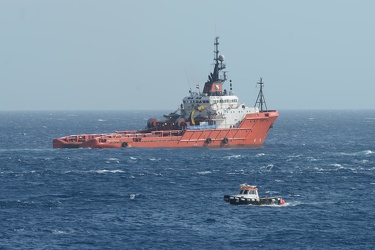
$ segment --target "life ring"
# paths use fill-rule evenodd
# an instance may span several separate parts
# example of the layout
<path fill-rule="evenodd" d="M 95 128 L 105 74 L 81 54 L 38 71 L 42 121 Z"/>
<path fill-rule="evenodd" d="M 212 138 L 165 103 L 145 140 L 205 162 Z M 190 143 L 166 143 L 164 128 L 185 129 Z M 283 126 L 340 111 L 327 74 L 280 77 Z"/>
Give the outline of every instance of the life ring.
<path fill-rule="evenodd" d="M 212 139 L 211 138 L 207 138 L 206 141 L 206 143 L 210 144 L 212 141 Z"/>
<path fill-rule="evenodd" d="M 228 138 L 224 138 L 223 141 L 224 144 L 228 144 Z"/>
<path fill-rule="evenodd" d="M 128 143 L 127 142 L 123 142 L 121 146 L 125 148 L 128 147 Z"/>

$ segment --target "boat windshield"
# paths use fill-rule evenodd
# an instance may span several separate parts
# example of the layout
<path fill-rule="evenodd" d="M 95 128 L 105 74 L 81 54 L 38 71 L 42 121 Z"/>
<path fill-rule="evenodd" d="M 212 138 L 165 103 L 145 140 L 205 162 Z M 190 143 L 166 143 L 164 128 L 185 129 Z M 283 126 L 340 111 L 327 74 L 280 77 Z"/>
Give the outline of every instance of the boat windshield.
<path fill-rule="evenodd" d="M 248 195 L 246 194 L 252 195 L 256 195 L 256 190 L 240 190 L 240 193 L 238 194 Z"/>

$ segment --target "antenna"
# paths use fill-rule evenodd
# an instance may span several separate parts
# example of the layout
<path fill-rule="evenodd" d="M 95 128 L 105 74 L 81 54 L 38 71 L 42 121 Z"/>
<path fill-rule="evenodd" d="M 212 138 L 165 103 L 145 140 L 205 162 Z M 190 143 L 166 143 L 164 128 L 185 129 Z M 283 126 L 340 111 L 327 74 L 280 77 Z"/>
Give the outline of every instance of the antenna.
<path fill-rule="evenodd" d="M 216 20 L 216 16 L 214 11 L 214 20 L 215 32 L 215 36 L 217 36 L 217 31 Z"/>
<path fill-rule="evenodd" d="M 189 93 L 191 93 L 192 92 L 190 82 L 188 76 L 188 74 L 185 66 L 184 69 L 186 74 L 187 80 L 189 87 Z"/>
<path fill-rule="evenodd" d="M 262 111 L 266 111 L 268 110 L 267 107 L 265 99 L 263 92 L 264 82 L 263 84 L 262 78 L 261 76 L 259 83 L 258 81 L 257 85 L 258 83 L 260 87 L 260 90 L 255 104 L 254 107 L 257 107 L 258 105 L 259 110 Z M 265 109 L 265 110 L 263 108 L 264 105 Z"/>
<path fill-rule="evenodd" d="M 217 36 L 217 32 L 216 17 L 216 11 L 215 7 L 211 9 L 213 10 L 214 23 L 215 33 L 215 38 Z M 212 6 L 215 6 L 215 2 L 213 0 L 212 2 Z"/>

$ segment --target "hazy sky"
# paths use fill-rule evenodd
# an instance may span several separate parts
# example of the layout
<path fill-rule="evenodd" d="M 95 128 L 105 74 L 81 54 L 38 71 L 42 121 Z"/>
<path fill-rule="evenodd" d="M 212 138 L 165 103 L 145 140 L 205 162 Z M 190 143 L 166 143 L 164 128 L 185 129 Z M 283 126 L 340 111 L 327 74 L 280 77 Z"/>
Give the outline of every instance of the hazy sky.
<path fill-rule="evenodd" d="M 66 1 L 50 0 L 0 0 L 0 110 L 176 110 L 183 97 L 188 95 L 189 83 L 192 88 L 199 83 L 202 87 L 213 67 L 214 36 L 220 36 L 220 53 L 225 56 L 228 73 L 228 79 L 232 79 L 234 92 L 249 106 L 253 106 L 258 92 L 255 84 L 262 76 L 265 83 L 264 93 L 269 109 L 375 109 L 375 0 L 316 0 L 312 1 L 248 0 L 191 0 L 187 1 L 169 0 L 126 0 L 116 1 L 70 0 Z M 228 89 L 229 81 L 223 86 Z"/>

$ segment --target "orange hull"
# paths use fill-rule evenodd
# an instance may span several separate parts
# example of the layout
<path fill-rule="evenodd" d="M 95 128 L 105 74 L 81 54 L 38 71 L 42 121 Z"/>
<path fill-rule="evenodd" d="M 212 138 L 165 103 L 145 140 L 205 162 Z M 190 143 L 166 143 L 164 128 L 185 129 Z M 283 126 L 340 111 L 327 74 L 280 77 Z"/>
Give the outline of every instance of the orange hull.
<path fill-rule="evenodd" d="M 158 148 L 162 147 L 169 148 L 196 147 L 261 147 L 270 129 L 278 116 L 278 111 L 267 111 L 251 114 L 247 114 L 241 123 L 237 128 L 219 129 L 185 130 L 168 130 L 154 131 L 147 133 L 140 131 L 122 131 L 111 134 L 95 134 L 69 136 L 53 139 L 53 148 L 120 148 L 124 147 L 151 148 Z"/>
<path fill-rule="evenodd" d="M 259 82 L 260 90 L 254 107 L 247 107 L 239 102 L 239 98 L 234 94 L 230 80 L 229 91 L 223 89 L 223 85 L 227 78 L 225 70 L 224 56 L 219 54 L 219 37 L 215 37 L 214 59 L 215 63 L 214 70 L 209 75 L 202 92 L 189 90 L 189 96 L 185 96 L 176 111 L 164 115 L 165 120 L 159 121 L 155 118 L 150 118 L 145 129 L 136 131 L 120 131 L 109 134 L 85 134 L 61 137 L 53 140 L 53 148 L 119 148 L 124 147 L 153 148 L 214 147 L 261 147 L 270 129 L 278 116 L 278 111 L 268 111 L 263 94 L 263 83 L 261 78 Z"/>

